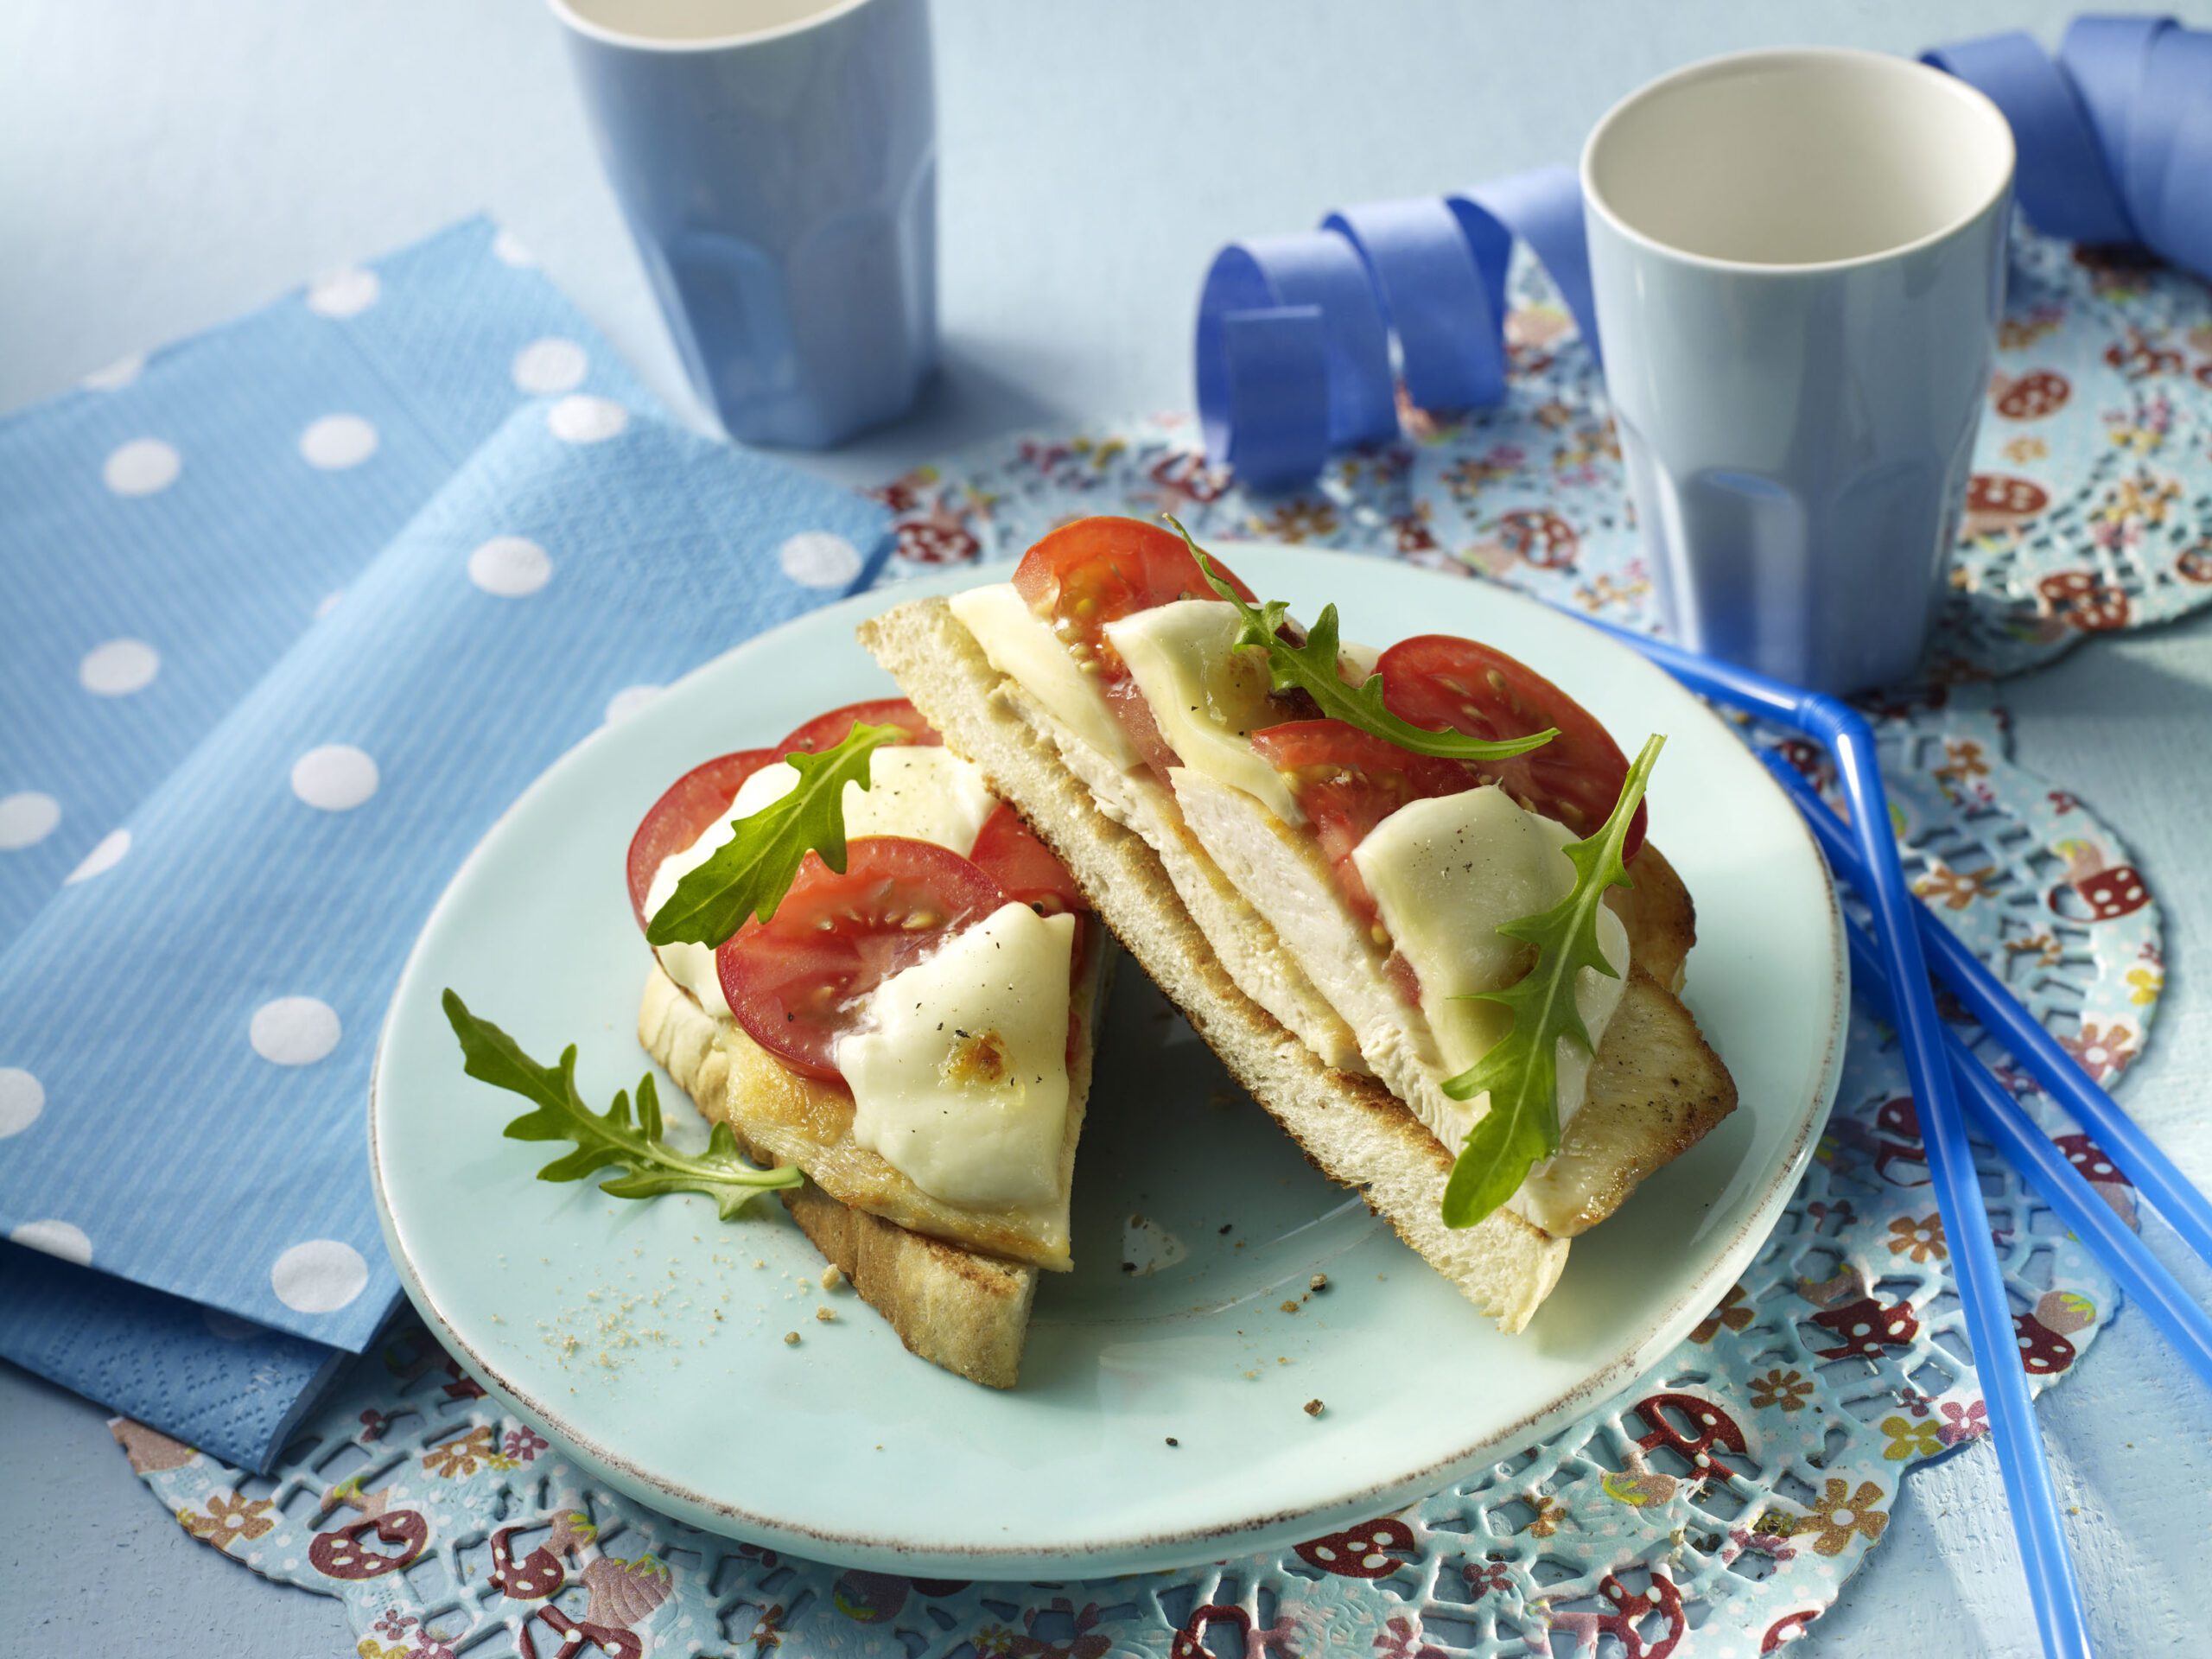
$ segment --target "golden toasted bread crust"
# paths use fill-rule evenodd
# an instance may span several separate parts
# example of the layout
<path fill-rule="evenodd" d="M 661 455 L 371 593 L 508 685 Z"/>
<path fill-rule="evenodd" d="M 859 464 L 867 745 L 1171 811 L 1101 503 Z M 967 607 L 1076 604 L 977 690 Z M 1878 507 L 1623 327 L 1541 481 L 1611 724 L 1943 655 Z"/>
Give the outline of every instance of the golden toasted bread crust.
<path fill-rule="evenodd" d="M 805 1235 L 917 1356 L 978 1382 L 1001 1389 L 1014 1387 L 1038 1274 L 1034 1267 L 1000 1259 L 913 1231 L 841 1201 L 810 1180 L 779 1196 Z M 639 1020 L 639 1039 L 709 1118 L 729 1123 L 747 1156 L 766 1164 L 780 1160 L 774 1148 L 751 1137 L 752 1097 L 766 1067 L 793 1084 L 830 1095 L 779 1067 L 734 1026 L 710 1016 L 656 965 L 646 983 Z"/>

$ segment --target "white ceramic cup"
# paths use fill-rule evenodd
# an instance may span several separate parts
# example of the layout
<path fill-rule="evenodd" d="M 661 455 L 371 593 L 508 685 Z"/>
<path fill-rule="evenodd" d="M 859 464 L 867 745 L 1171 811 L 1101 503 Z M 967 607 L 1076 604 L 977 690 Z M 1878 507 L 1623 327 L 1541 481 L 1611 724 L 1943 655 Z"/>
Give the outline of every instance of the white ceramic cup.
<path fill-rule="evenodd" d="M 1605 376 L 1657 594 L 1678 638 L 1697 649 L 1820 690 L 1847 691 L 1899 680 L 1916 669 L 1948 571 L 2000 310 L 2014 147 L 2008 123 L 1990 99 L 1961 80 L 1909 60 L 1852 49 L 1800 49 L 1744 53 L 1694 65 L 1648 85 L 1612 108 L 1586 141 L 1580 172 Z"/>

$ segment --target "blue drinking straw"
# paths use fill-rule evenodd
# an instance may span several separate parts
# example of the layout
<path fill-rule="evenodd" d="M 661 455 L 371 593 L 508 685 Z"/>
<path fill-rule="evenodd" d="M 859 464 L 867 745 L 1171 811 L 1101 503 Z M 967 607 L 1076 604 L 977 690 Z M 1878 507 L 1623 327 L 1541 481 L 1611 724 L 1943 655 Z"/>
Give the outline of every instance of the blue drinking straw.
<path fill-rule="evenodd" d="M 2016 1056 L 2041 1087 L 2090 1133 L 2100 1147 L 2157 1208 L 2190 1249 L 2212 1265 L 2212 1204 L 2008 991 L 1994 973 L 1917 899 L 1914 904 L 1922 939 L 1940 976 L 1978 1021 Z M 1856 849 L 1840 822 L 1802 774 L 1773 755 L 1764 755 L 1771 771 L 1793 795 L 1835 870 L 1863 891 Z"/>
<path fill-rule="evenodd" d="M 2212 1321 L 2047 1136 L 1955 1033 L 1945 1033 L 1945 1046 L 1964 1104 L 1978 1127 L 2014 1166 L 2021 1170 L 2069 1229 L 2081 1238 L 2207 1383 L 2212 1385 Z M 1890 985 L 1872 939 L 1857 923 L 1846 923 L 1855 988 L 1868 995 L 1886 1016 L 1894 1010 Z M 1832 858 L 1839 872 L 1847 867 Z"/>
<path fill-rule="evenodd" d="M 1897 992 L 1897 1023 L 1918 1113 L 1931 1180 L 1944 1221 L 1967 1329 L 2009 1500 L 2008 1508 L 2046 1656 L 2085 1656 L 2091 1653 L 2086 1617 L 2017 1349 L 2009 1299 L 1953 1082 L 1909 892 L 1897 851 L 1872 732 L 1863 717 L 1840 700 L 1585 617 L 1585 621 L 1647 658 L 1690 689 L 1820 741 L 1837 763 L 1866 874 L 1860 892 L 1872 914 L 1887 979 Z"/>

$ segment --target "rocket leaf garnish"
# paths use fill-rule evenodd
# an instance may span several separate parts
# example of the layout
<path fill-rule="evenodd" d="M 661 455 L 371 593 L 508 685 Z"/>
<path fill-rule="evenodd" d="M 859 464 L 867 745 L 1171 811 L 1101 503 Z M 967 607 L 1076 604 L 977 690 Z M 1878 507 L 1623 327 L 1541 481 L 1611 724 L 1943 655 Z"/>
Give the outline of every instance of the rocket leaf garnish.
<path fill-rule="evenodd" d="M 603 1168 L 620 1167 L 627 1173 L 601 1183 L 601 1190 L 615 1197 L 642 1198 L 673 1192 L 696 1192 L 714 1198 L 721 1219 L 730 1220 L 762 1192 L 798 1186 L 804 1177 L 793 1166 L 763 1169 L 743 1158 L 728 1123 L 716 1122 L 703 1153 L 686 1153 L 665 1142 L 653 1074 L 644 1074 L 638 1087 L 634 1126 L 628 1095 L 619 1091 L 606 1113 L 595 1113 L 581 1099 L 573 1079 L 576 1048 L 570 1045 L 553 1068 L 537 1064 L 500 1027 L 478 1018 L 449 988 L 443 993 L 442 1006 L 461 1046 L 467 1075 L 534 1102 L 533 1109 L 505 1125 L 504 1135 L 520 1141 L 572 1141 L 575 1148 L 543 1166 L 537 1179 L 555 1182 L 577 1181 Z"/>
<path fill-rule="evenodd" d="M 806 853 L 817 850 L 833 872 L 843 874 L 847 860 L 842 799 L 848 784 L 868 789 L 871 756 L 878 747 L 912 742 L 912 734 L 898 726 L 855 723 L 842 742 L 817 753 L 794 752 L 785 759 L 800 775 L 795 788 L 760 810 L 732 823 L 733 836 L 704 862 L 683 876 L 674 891 L 650 920 L 645 938 L 652 946 L 690 941 L 716 948 L 737 932 L 749 914 L 767 921 L 789 890 Z"/>
<path fill-rule="evenodd" d="M 1287 601 L 1270 601 L 1256 606 L 1243 598 L 1194 542 L 1186 529 L 1171 516 L 1167 520 L 1182 537 L 1213 592 L 1236 608 L 1242 625 L 1235 645 L 1259 646 L 1267 652 L 1272 683 L 1276 690 L 1303 690 L 1323 714 L 1416 753 L 1469 761 L 1495 761 L 1520 755 L 1546 745 L 1558 733 L 1555 728 L 1508 740 L 1485 740 L 1450 730 L 1436 731 L 1416 726 L 1391 712 L 1384 704 L 1381 675 L 1373 673 L 1357 687 L 1342 679 L 1339 670 L 1339 621 L 1333 602 L 1324 607 L 1300 645 L 1281 638 L 1288 610 Z"/>
<path fill-rule="evenodd" d="M 1665 739 L 1649 737 L 1629 772 L 1612 814 L 1594 835 L 1562 849 L 1575 868 L 1576 880 L 1567 893 L 1549 909 L 1499 925 L 1498 933 L 1535 946 L 1535 963 L 1521 979 L 1502 989 L 1469 995 L 1508 1007 L 1513 1019 L 1507 1033 L 1470 1067 L 1442 1084 L 1446 1095 L 1463 1101 L 1487 1092 L 1490 1109 L 1471 1128 L 1456 1158 L 1441 1204 L 1446 1225 L 1462 1228 L 1480 1222 L 1517 1189 L 1535 1164 L 1556 1153 L 1560 1143 L 1557 1059 L 1560 1041 L 1569 1039 L 1594 1052 L 1575 997 L 1579 974 L 1583 968 L 1618 978 L 1599 943 L 1598 919 L 1608 888 L 1631 886 L 1622 855 L 1626 835 Z"/>

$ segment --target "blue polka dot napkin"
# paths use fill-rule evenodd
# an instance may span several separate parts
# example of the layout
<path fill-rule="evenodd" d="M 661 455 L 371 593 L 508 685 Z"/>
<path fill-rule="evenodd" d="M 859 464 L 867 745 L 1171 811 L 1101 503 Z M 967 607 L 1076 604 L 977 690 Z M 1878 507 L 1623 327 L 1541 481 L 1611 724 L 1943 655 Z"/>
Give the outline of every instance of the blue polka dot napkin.
<path fill-rule="evenodd" d="M 363 1349 L 397 1295 L 369 1196 L 360 1123 L 376 1030 L 414 933 L 453 871 L 506 804 L 566 748 L 717 651 L 868 582 L 887 545 L 884 514 L 861 498 L 668 425 L 596 335 L 503 234 L 476 220 L 365 269 L 340 272 L 240 322 L 95 375 L 82 390 L 0 423 L 0 1353 L 241 1463 L 263 1465 L 337 1351 Z"/>

